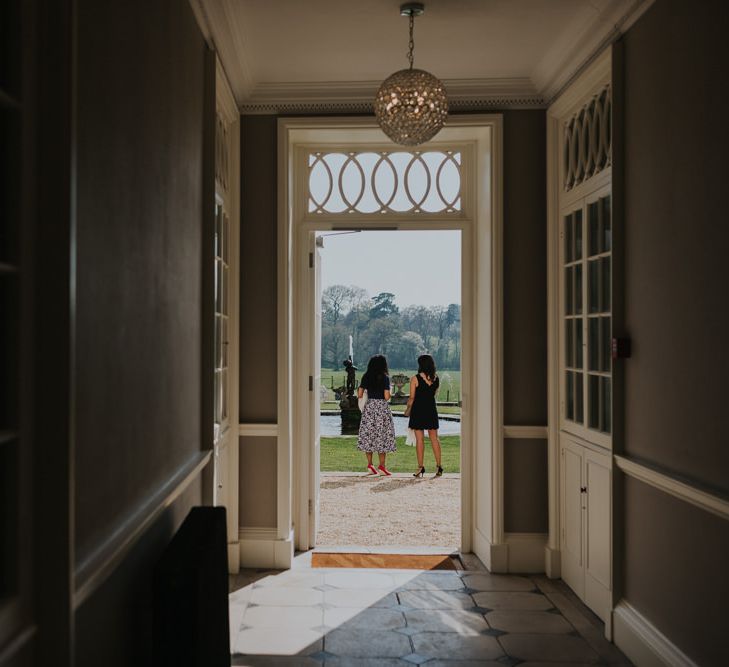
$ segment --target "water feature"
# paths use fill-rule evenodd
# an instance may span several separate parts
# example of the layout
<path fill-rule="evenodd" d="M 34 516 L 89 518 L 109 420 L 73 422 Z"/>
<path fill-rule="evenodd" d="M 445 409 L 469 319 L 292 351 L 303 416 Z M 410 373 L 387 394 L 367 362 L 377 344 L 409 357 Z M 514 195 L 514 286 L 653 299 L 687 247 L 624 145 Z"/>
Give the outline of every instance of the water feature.
<path fill-rule="evenodd" d="M 342 422 L 340 414 L 320 415 L 320 431 L 322 436 L 339 436 L 343 435 Z M 460 421 L 455 421 L 440 419 L 440 424 L 439 435 L 460 435 Z M 407 431 L 408 418 L 397 415 L 393 415 L 395 427 L 396 436 L 405 436 Z M 350 435 L 357 435 L 357 430 L 351 433 L 343 433 Z"/>

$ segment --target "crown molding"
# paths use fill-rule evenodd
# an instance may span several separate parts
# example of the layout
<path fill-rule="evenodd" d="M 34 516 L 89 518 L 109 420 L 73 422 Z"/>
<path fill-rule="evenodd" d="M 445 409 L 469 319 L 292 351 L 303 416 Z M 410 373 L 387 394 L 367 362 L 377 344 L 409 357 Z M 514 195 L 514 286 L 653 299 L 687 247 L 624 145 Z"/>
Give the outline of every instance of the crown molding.
<path fill-rule="evenodd" d="M 532 79 L 536 88 L 545 100 L 550 103 L 610 44 L 616 40 L 630 28 L 649 8 L 655 0 L 619 0 L 615 1 L 604 1 L 601 6 L 589 20 L 584 21 L 573 30 L 567 31 L 542 60 L 532 74 Z M 579 34 L 578 39 L 574 38 L 575 31 Z"/>
<path fill-rule="evenodd" d="M 255 86 L 250 96 L 244 99 L 240 105 L 241 114 L 286 113 L 372 113 L 373 100 L 382 81 L 371 81 L 349 82 L 336 81 L 315 83 L 304 82 L 261 83 Z M 545 108 L 545 101 L 528 78 L 501 78 L 497 79 L 455 79 L 443 81 L 448 95 L 450 111 L 466 111 L 493 108 Z"/>

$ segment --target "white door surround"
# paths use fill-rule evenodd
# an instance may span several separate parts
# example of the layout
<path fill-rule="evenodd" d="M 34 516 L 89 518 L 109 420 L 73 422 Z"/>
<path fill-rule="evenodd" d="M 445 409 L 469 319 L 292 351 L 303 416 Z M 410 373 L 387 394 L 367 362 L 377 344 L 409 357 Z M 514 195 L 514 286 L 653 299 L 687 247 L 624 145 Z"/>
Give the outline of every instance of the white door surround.
<path fill-rule="evenodd" d="M 462 232 L 462 397 L 463 401 L 462 442 L 462 551 L 474 551 L 492 571 L 507 571 L 507 548 L 503 527 L 502 309 L 502 117 L 495 115 L 453 116 L 429 148 L 457 145 L 463 154 L 462 208 L 457 215 L 440 217 L 420 214 L 420 221 L 413 214 L 347 215 L 347 224 L 362 229 L 456 229 Z M 317 375 L 311 367 L 310 338 L 313 327 L 314 308 L 307 278 L 309 267 L 309 238 L 315 230 L 345 228 L 345 221 L 335 216 L 311 217 L 303 193 L 305 169 L 296 169 L 297 160 L 306 160 L 306 149 L 326 147 L 340 149 L 371 147 L 394 149 L 372 118 L 303 118 L 279 120 L 278 309 L 278 351 L 277 538 L 293 556 L 294 542 L 299 549 L 310 548 L 309 512 L 317 491 L 310 488 L 311 449 L 308 437 L 311 416 L 308 408 L 309 376 Z"/>

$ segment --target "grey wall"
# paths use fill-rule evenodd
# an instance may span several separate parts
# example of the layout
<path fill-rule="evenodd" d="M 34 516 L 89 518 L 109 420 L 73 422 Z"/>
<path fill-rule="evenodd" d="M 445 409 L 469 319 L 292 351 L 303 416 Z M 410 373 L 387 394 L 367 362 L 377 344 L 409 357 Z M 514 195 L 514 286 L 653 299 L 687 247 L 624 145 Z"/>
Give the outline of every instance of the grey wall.
<path fill-rule="evenodd" d="M 277 495 L 276 491 L 277 469 L 277 442 L 275 437 L 248 436 L 239 438 L 240 453 L 239 458 L 240 473 L 239 520 L 241 526 L 261 528 L 275 528 L 277 524 Z"/>
<path fill-rule="evenodd" d="M 201 263 L 203 163 L 203 107 L 205 47 L 188 3 L 168 0 L 153 3 L 80 0 L 78 4 L 78 135 L 77 294 L 75 506 L 77 562 L 95 550 L 127 516 L 154 495 L 201 447 Z M 149 586 L 153 563 L 191 505 L 200 502 L 199 481 L 146 533 L 116 573 L 87 600 L 78 612 L 79 665 L 115 665 L 146 664 L 151 650 L 144 622 L 149 616 Z"/>
<path fill-rule="evenodd" d="M 660 0 L 632 27 L 624 38 L 625 122 L 625 331 L 633 340 L 633 357 L 625 362 L 625 453 L 678 475 L 696 486 L 729 495 L 729 453 L 726 423 L 726 379 L 729 375 L 729 312 L 725 288 L 729 283 L 729 231 L 725 223 L 728 137 L 725 114 L 715 88 L 729 69 L 729 58 L 724 46 L 729 7 L 718 0 L 690 3 L 680 0 Z M 728 594 L 718 555 L 726 562 L 729 532 L 728 524 L 628 479 L 623 510 L 626 527 L 624 560 L 625 598 L 700 664 L 727 664 L 729 657 L 725 634 L 726 614 L 715 605 Z"/>
<path fill-rule="evenodd" d="M 512 425 L 547 425 L 546 372 L 546 181 L 545 112 L 541 110 L 504 111 L 504 343 L 505 423 Z M 242 166 L 241 233 L 241 381 L 240 406 L 241 422 L 276 421 L 276 397 L 274 388 L 276 349 L 276 228 L 277 217 L 276 182 L 277 122 L 274 116 L 243 116 L 241 120 Z M 511 449 L 505 475 L 507 494 L 507 530 L 541 532 L 546 529 L 547 483 L 546 450 L 532 442 L 523 446 L 518 443 Z M 260 525 L 244 523 L 243 516 L 254 516 L 248 508 L 260 506 L 259 486 L 266 496 L 275 498 L 275 476 L 264 483 L 257 481 L 253 487 L 241 484 L 240 500 L 241 525 Z M 241 463 L 249 454 L 241 438 Z M 246 325 L 246 313 L 255 314 Z"/>

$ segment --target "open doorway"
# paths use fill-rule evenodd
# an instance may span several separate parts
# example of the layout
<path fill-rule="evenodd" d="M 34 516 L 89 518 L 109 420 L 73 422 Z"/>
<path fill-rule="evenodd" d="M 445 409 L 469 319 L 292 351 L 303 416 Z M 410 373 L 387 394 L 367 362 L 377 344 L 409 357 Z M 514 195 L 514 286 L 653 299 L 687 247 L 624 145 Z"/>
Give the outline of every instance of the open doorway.
<path fill-rule="evenodd" d="M 458 551 L 461 544 L 461 236 L 460 230 L 317 232 L 320 317 L 314 318 L 320 343 L 319 402 L 319 517 L 315 545 L 320 548 L 399 549 L 406 551 Z M 374 453 L 376 476 L 368 471 L 365 451 L 368 447 L 359 433 L 362 414 L 352 399 L 373 355 L 382 355 L 387 359 L 391 396 L 386 411 L 392 414 L 395 451 L 387 453 L 384 469 L 378 467 L 378 453 Z M 412 476 L 419 470 L 416 446 L 407 444 L 408 418 L 403 415 L 409 399 L 411 378 L 417 375 L 419 356 L 431 354 L 436 366 L 438 389 L 435 396 L 439 427 L 436 438 L 443 475 L 436 477 L 438 468 L 427 430 L 424 437 L 422 478 Z M 344 361 L 354 363 L 348 386 Z M 390 436 L 376 437 L 389 450 Z"/>

